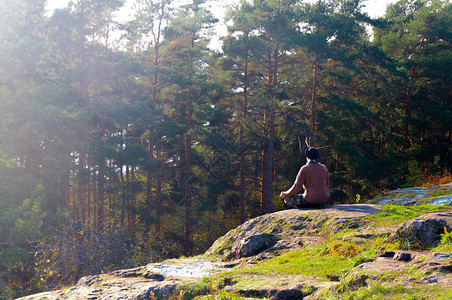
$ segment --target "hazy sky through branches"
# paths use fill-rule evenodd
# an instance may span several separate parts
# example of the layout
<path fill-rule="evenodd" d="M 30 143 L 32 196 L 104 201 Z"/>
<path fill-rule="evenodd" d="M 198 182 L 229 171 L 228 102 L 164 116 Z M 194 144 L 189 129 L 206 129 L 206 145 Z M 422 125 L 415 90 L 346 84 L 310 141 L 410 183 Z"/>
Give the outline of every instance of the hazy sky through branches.
<path fill-rule="evenodd" d="M 217 36 L 213 37 L 209 47 L 213 49 L 217 49 L 221 48 L 218 37 L 226 35 L 227 31 L 226 27 L 222 21 L 225 12 L 230 5 L 239 1 L 240 0 L 224 0 L 220 1 L 212 1 L 211 3 L 213 13 L 220 21 L 219 26 L 216 27 Z M 368 0 L 363 2 L 364 6 L 363 11 L 368 13 L 373 18 L 379 17 L 384 15 L 386 7 L 389 4 L 397 2 L 397 0 Z M 136 0 L 126 0 L 124 7 L 118 12 L 118 21 L 126 21 L 133 18 L 133 7 Z M 52 11 L 58 8 L 62 8 L 66 7 L 70 0 L 48 0 L 47 5 L 47 10 L 50 15 Z M 187 2 L 184 0 L 175 0 L 175 2 Z M 314 2 L 317 0 L 306 0 L 310 2 Z"/>
<path fill-rule="evenodd" d="M 372 17 L 378 17 L 383 15 L 385 11 L 386 6 L 391 3 L 394 3 L 398 0 L 369 0 L 364 2 L 365 7 L 364 11 L 368 13 Z M 61 8 L 66 6 L 69 0 L 48 0 L 47 9 L 51 11 L 57 8 Z M 236 0 L 224 0 L 222 1 L 218 1 L 217 4 L 220 9 L 213 10 L 214 14 L 221 15 L 224 13 L 224 9 L 230 4 L 236 2 Z M 123 16 L 121 17 L 127 18 L 131 13 L 131 8 L 135 0 L 126 0 L 126 4 L 123 10 Z"/>

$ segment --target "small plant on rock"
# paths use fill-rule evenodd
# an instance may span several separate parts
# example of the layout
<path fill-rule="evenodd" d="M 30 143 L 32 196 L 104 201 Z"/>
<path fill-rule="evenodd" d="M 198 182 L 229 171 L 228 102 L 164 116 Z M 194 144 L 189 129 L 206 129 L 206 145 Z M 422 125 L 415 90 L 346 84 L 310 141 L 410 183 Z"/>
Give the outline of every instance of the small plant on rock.
<path fill-rule="evenodd" d="M 412 230 L 412 225 L 411 225 L 407 228 L 405 228 L 401 230 L 396 233 L 397 240 L 401 249 L 406 251 L 417 250 L 421 248 L 421 245 L 419 241 L 411 234 Z"/>
<path fill-rule="evenodd" d="M 441 235 L 441 242 L 438 247 L 437 250 L 439 251 L 452 252 L 452 232 L 449 232 L 447 228 L 445 226 L 444 228 L 444 234 Z"/>

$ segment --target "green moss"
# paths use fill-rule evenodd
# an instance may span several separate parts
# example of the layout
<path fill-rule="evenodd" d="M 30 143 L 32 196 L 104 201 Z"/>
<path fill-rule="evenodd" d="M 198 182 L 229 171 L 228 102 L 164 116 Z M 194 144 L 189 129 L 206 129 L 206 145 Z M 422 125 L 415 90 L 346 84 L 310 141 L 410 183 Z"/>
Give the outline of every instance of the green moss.
<path fill-rule="evenodd" d="M 184 300 L 189 300 L 193 299 L 198 296 L 206 295 L 211 294 L 218 290 L 217 286 L 213 280 L 208 278 L 203 278 L 202 280 L 195 282 L 188 283 L 181 287 L 181 290 L 179 294 L 179 298 L 177 299 Z"/>
<path fill-rule="evenodd" d="M 282 286 L 284 285 L 281 278 L 278 278 L 278 282 L 275 282 L 274 278 L 265 278 L 257 276 L 255 277 L 237 277 L 237 280 L 235 285 L 233 286 L 236 288 L 248 288 L 256 289 L 268 287 L 270 285 L 273 287 L 277 287 Z"/>
<path fill-rule="evenodd" d="M 327 279 L 327 275 L 334 275 L 339 274 L 349 268 L 351 263 L 345 258 L 324 256 L 319 253 L 323 250 L 318 247 L 312 247 L 310 248 L 304 249 L 287 253 L 264 262 L 257 266 L 243 269 L 236 271 L 236 274 L 251 274 L 277 276 L 279 274 L 312 276 Z"/>
<path fill-rule="evenodd" d="M 416 206 L 412 206 L 396 205 L 389 204 L 387 205 L 383 205 L 381 211 L 375 214 L 366 217 L 366 220 L 369 221 L 372 226 L 387 226 L 396 225 L 408 220 L 415 218 L 428 213 L 448 210 L 452 209 L 448 206 L 441 206 L 425 204 L 420 205 Z"/>
<path fill-rule="evenodd" d="M 198 297 L 195 299 L 204 300 L 244 300 L 245 298 L 235 293 L 221 291 L 214 295 L 209 295 Z"/>
<path fill-rule="evenodd" d="M 212 245 L 207 254 L 208 256 L 223 255 L 230 251 L 232 248 L 234 242 L 232 239 L 232 237 L 237 235 L 241 233 L 241 230 L 237 229 L 236 229 L 229 232 L 224 236 L 215 241 L 216 242 Z"/>
<path fill-rule="evenodd" d="M 335 299 L 346 300 L 350 299 L 357 300 L 371 299 L 380 300 L 396 300 L 400 299 L 409 300 L 421 299 L 438 300 L 452 299 L 452 291 L 449 287 L 433 286 L 410 286 L 397 284 L 395 285 L 388 282 L 368 282 L 367 286 L 362 287 L 353 291 L 348 290 L 344 291 L 337 291 L 333 293 L 329 292 L 322 296 L 322 299 L 329 300 Z"/>
<path fill-rule="evenodd" d="M 358 245 L 334 237 L 319 245 L 309 247 L 296 251 L 286 253 L 266 261 L 256 266 L 250 267 L 235 271 L 238 274 L 249 274 L 278 276 L 280 274 L 309 276 L 324 280 L 340 276 L 353 267 L 362 263 L 373 260 L 376 254 L 377 247 L 374 243 Z"/>

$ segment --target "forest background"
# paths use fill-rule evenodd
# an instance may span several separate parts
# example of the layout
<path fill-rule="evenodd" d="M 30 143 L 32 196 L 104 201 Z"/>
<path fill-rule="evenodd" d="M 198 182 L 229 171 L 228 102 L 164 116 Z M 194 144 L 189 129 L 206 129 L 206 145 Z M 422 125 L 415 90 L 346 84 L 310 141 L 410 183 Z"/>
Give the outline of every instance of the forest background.
<path fill-rule="evenodd" d="M 72 284 L 82 276 L 137 266 L 171 257 L 201 253 L 218 237 L 250 218 L 284 208 L 278 193 L 290 187 L 299 168 L 305 161 L 301 154 L 305 140 L 320 148 L 322 159 L 330 171 L 330 187 L 334 203 L 358 203 L 386 190 L 423 184 L 433 178 L 449 178 L 452 166 L 452 5 L 446 0 L 401 0 L 388 6 L 384 17 L 374 19 L 362 12 L 362 0 L 326 0 L 305 2 L 297 0 L 267 0 L 239 1 L 225 15 L 228 33 L 222 40 L 221 49 L 213 50 L 208 47 L 217 20 L 209 10 L 208 1 L 195 0 L 176 6 L 172 0 L 136 0 L 136 15 L 128 22 L 117 22 L 114 17 L 123 4 L 122 0 L 76 0 L 48 15 L 43 0 L 0 0 L 0 70 L 0 299 L 6 299 Z"/>

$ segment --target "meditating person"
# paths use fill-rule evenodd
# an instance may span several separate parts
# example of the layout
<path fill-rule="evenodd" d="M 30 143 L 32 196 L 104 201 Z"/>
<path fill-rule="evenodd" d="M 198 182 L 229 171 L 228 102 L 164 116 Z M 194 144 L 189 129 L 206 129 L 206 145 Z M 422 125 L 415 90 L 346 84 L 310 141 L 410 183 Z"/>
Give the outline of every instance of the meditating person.
<path fill-rule="evenodd" d="M 299 208 L 306 207 L 310 208 L 319 207 L 326 205 L 330 197 L 330 193 L 328 188 L 329 182 L 329 172 L 325 165 L 320 163 L 318 159 L 320 155 L 318 150 L 314 147 L 309 147 L 305 149 L 305 155 L 308 163 L 300 168 L 294 183 L 291 188 L 280 193 L 280 197 L 284 199 L 284 203 L 292 207 Z M 303 186 L 304 190 L 304 194 L 297 194 Z"/>

